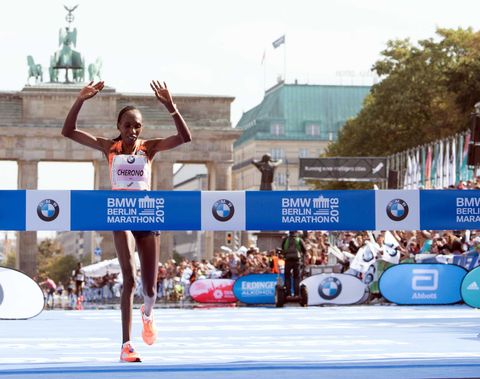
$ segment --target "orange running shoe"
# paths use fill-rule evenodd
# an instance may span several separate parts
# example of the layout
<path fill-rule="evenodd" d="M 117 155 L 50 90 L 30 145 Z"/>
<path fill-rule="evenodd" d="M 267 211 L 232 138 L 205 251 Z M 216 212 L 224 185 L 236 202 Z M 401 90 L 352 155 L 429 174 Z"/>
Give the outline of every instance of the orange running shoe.
<path fill-rule="evenodd" d="M 142 305 L 141 308 L 141 314 L 143 327 L 142 332 L 142 336 L 143 340 L 147 345 L 151 345 L 156 341 L 157 333 L 157 332 L 153 317 L 153 311 L 152 313 L 148 318 L 145 316 L 144 309 L 144 305 Z"/>
<path fill-rule="evenodd" d="M 120 361 L 123 362 L 141 362 L 141 360 L 138 354 L 133 347 L 130 342 L 127 342 L 122 345 L 122 348 L 120 357 Z"/>

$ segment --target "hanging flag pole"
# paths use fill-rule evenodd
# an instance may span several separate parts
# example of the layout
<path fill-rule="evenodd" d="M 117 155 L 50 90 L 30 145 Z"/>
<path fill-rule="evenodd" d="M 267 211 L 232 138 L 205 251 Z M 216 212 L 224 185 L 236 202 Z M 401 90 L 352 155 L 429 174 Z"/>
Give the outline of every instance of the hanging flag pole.
<path fill-rule="evenodd" d="M 266 49 L 264 49 L 262 58 L 261 63 L 263 67 L 263 85 L 264 93 L 266 90 Z"/>
<path fill-rule="evenodd" d="M 286 82 L 286 45 L 285 40 L 286 42 L 285 35 L 286 34 L 284 34 L 273 42 L 272 44 L 274 49 L 276 49 L 282 45 L 283 45 L 284 60 L 283 75 L 283 80 L 285 84 Z"/>

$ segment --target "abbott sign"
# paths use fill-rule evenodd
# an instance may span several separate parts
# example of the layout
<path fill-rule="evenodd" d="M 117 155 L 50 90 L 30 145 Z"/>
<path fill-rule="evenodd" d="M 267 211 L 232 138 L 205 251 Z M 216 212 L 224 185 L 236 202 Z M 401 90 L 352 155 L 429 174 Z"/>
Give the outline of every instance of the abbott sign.
<path fill-rule="evenodd" d="M 453 304 L 461 301 L 461 297 L 460 290 L 462 281 L 467 272 L 464 268 L 456 265 L 438 264 L 400 264 L 388 268 L 382 275 L 379 282 L 379 289 L 383 296 L 388 300 L 394 303 L 402 305 L 423 305 L 446 304 Z"/>

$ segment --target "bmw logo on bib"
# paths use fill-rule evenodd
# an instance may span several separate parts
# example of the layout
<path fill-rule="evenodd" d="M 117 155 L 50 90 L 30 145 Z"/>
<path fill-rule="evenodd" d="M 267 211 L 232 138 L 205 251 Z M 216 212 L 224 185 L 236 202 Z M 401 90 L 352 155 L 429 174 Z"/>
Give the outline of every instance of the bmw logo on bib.
<path fill-rule="evenodd" d="M 338 278 L 334 277 L 328 277 L 319 284 L 318 291 L 320 297 L 326 300 L 331 300 L 339 296 L 342 290 L 342 286 L 341 282 Z"/>
<path fill-rule="evenodd" d="M 212 207 L 212 213 L 215 219 L 219 221 L 224 222 L 229 220 L 233 217 L 235 210 L 235 209 L 232 202 L 228 200 L 224 199 L 222 199 L 215 202 Z"/>
<path fill-rule="evenodd" d="M 133 164 L 135 161 L 135 157 L 133 155 L 129 155 L 131 156 L 128 156 L 127 161 L 129 164 Z"/>
<path fill-rule="evenodd" d="M 395 221 L 400 221 L 405 219 L 408 215 L 409 209 L 408 205 L 404 200 L 400 199 L 396 199 L 392 200 L 388 203 L 386 208 L 387 214 L 389 218 Z"/>
<path fill-rule="evenodd" d="M 49 222 L 55 220 L 59 214 L 60 209 L 58 205 L 54 200 L 50 199 L 45 199 L 40 202 L 37 207 L 37 216 L 44 221 Z"/>

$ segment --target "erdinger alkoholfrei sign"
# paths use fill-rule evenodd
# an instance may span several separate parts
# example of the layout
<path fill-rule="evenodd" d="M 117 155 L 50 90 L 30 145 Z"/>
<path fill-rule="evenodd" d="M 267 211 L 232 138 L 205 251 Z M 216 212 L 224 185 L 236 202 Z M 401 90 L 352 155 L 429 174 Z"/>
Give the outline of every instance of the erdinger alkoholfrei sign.
<path fill-rule="evenodd" d="M 383 157 L 342 157 L 340 158 L 300 158 L 300 170 L 299 177 L 306 179 L 313 179 L 333 181 L 365 181 L 370 182 L 383 181 L 387 179 L 387 160 Z"/>

